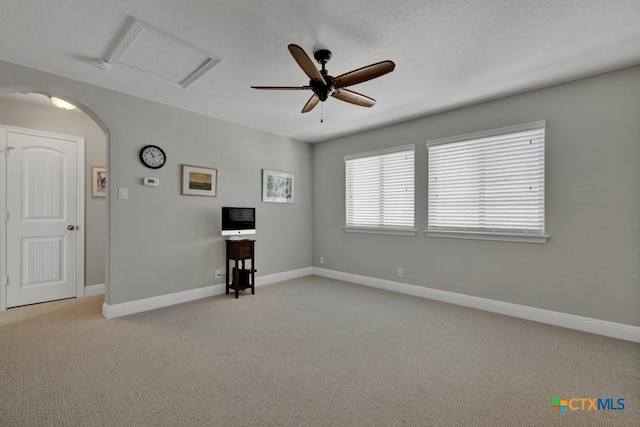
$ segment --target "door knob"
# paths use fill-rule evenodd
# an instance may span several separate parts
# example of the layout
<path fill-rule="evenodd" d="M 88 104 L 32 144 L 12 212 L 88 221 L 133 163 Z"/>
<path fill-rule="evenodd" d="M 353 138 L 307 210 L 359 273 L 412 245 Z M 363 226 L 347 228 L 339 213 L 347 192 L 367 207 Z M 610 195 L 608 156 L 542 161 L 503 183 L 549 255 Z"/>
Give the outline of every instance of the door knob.
<path fill-rule="evenodd" d="M 73 225 L 68 225 L 67 228 L 67 230 L 71 230 L 70 231 L 75 229 L 76 227 Z"/>

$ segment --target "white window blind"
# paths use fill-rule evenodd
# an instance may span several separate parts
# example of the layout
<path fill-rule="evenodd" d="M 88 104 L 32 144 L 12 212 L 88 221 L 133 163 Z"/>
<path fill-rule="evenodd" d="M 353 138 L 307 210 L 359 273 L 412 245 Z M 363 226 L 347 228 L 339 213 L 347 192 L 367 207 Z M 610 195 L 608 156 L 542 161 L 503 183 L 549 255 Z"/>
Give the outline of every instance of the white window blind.
<path fill-rule="evenodd" d="M 459 141 L 461 137 L 428 142 L 429 189 L 428 202 L 428 232 L 476 233 L 488 235 L 533 236 L 543 237 L 545 233 L 545 131 L 544 121 L 531 124 L 471 135 Z"/>
<path fill-rule="evenodd" d="M 415 147 L 411 145 L 382 151 L 345 156 L 346 191 L 346 227 L 391 227 L 401 228 L 414 226 L 414 187 Z"/>

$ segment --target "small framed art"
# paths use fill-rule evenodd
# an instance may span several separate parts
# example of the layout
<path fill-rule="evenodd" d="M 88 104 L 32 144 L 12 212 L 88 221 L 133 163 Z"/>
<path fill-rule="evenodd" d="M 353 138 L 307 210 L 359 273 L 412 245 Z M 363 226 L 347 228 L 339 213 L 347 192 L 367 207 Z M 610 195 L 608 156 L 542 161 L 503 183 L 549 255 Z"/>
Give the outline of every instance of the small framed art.
<path fill-rule="evenodd" d="M 293 173 L 283 172 L 271 170 L 263 169 L 262 184 L 262 202 L 287 203 L 294 203 L 294 191 L 295 177 Z"/>
<path fill-rule="evenodd" d="M 92 197 L 102 198 L 106 197 L 107 189 L 107 175 L 105 167 L 97 166 L 92 166 Z"/>
<path fill-rule="evenodd" d="M 217 197 L 217 169 L 182 164 L 182 195 L 206 196 Z"/>

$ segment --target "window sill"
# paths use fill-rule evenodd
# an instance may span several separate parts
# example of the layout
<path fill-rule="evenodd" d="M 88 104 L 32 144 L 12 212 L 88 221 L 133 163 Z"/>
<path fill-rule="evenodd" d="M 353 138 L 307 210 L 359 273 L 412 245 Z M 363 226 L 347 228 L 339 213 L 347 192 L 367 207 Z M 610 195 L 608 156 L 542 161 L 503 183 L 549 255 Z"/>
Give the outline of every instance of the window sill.
<path fill-rule="evenodd" d="M 461 239 L 479 240 L 502 241 L 510 242 L 533 243 L 541 244 L 546 243 L 550 236 L 546 235 L 536 236 L 516 235 L 506 234 L 497 234 L 473 232 L 436 231 L 434 230 L 425 230 L 425 234 L 429 237 Z"/>
<path fill-rule="evenodd" d="M 398 235 L 411 236 L 415 236 L 417 232 L 416 228 L 393 227 L 385 227 L 363 226 L 344 226 L 343 229 L 346 232 L 362 233 L 377 234 Z"/>

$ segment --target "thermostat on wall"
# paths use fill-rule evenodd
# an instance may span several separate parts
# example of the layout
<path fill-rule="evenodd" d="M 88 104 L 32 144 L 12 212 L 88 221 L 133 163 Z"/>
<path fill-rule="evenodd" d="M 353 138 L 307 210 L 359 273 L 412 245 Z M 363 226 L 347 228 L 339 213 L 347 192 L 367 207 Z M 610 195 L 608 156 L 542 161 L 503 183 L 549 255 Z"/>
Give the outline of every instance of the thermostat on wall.
<path fill-rule="evenodd" d="M 145 177 L 143 180 L 144 185 L 147 186 L 158 186 L 159 184 L 159 179 L 157 178 L 153 178 Z"/>

